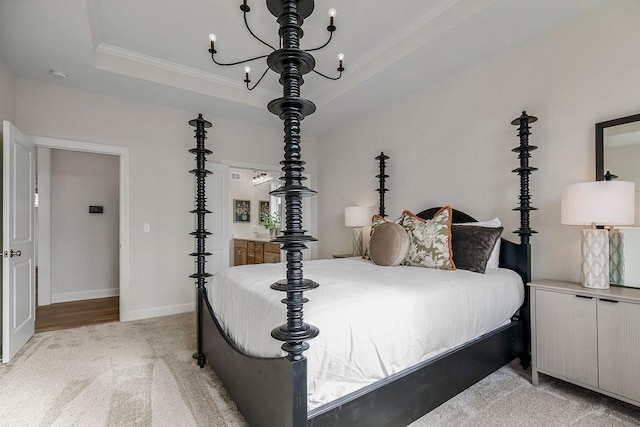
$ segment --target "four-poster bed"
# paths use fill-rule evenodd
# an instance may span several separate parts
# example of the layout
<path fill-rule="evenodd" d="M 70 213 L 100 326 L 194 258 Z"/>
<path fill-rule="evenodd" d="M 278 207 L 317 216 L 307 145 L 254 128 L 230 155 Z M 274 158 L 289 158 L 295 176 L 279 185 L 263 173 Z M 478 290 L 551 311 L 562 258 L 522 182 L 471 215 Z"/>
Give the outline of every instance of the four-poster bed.
<path fill-rule="evenodd" d="M 307 266 L 320 266 L 316 274 L 325 280 L 325 286 L 304 277 L 302 252 L 313 239 L 302 227 L 302 198 L 316 194 L 303 185 L 304 162 L 301 153 L 301 121 L 316 110 L 315 104 L 301 96 L 304 75 L 311 72 L 331 78 L 315 70 L 314 49 L 304 50 L 300 48 L 303 21 L 314 11 L 314 0 L 266 0 L 267 7 L 279 25 L 279 49 L 268 45 L 273 51 L 267 55 L 229 64 L 216 61 L 215 35 L 210 35 L 212 61 L 220 65 L 234 65 L 266 57 L 268 68 L 280 76 L 284 96 L 270 102 L 267 108 L 284 122 L 283 186 L 270 194 L 284 198 L 286 208 L 283 232 L 271 241 L 280 244 L 286 253 L 286 265 L 236 267 L 216 273 L 214 281 L 229 274 L 232 290 L 248 283 L 242 276 L 266 268 L 281 268 L 275 273 L 266 270 L 260 276 L 269 281 L 255 287 L 259 292 L 242 288 L 243 296 L 224 302 L 215 282 L 206 288 L 205 281 L 210 275 L 205 271 L 205 240 L 208 234 L 205 228 L 206 204 L 204 187 L 206 175 L 205 156 L 211 152 L 204 147 L 206 130 L 211 124 L 200 116 L 189 123 L 196 128 L 197 147 L 192 152 L 196 154 L 196 204 L 197 228 L 195 232 L 197 272 L 192 276 L 197 281 L 197 351 L 194 356 L 200 368 L 209 363 L 250 425 L 272 427 L 333 426 L 402 426 L 408 424 L 518 356 L 526 368 L 528 360 L 528 297 L 522 283 L 530 280 L 529 210 L 529 174 L 536 169 L 528 166 L 529 152 L 535 148 L 528 145 L 529 125 L 535 118 L 523 114 L 512 123 L 519 126 L 520 146 L 514 150 L 519 153 L 520 167 L 513 171 L 520 175 L 520 204 L 517 209 L 521 213 L 520 245 L 502 240 L 499 265 L 520 283 L 521 295 L 516 296 L 517 305 L 508 308 L 507 318 L 468 333 L 462 340 L 417 356 L 391 369 L 395 359 L 382 351 L 383 343 L 375 342 L 373 351 L 380 357 L 383 375 L 367 379 L 364 383 L 320 401 L 308 410 L 308 385 L 314 390 L 324 381 L 315 377 L 316 365 L 308 376 L 306 353 L 315 354 L 307 341 L 316 338 L 320 332 L 317 327 L 304 322 L 303 314 L 305 303 L 314 312 L 331 311 L 331 306 L 318 310 L 314 300 L 347 301 L 337 322 L 323 333 L 327 336 L 344 338 L 343 333 L 351 330 L 354 320 L 364 324 L 366 334 L 368 318 L 358 311 L 368 304 L 364 296 L 375 292 L 352 292 L 351 299 L 343 298 L 332 277 L 322 275 L 335 268 L 322 264 L 330 261 L 310 261 Z M 252 347 L 259 339 L 250 338 L 238 346 L 240 333 L 231 326 L 236 318 L 248 337 L 263 325 L 243 322 L 255 312 L 264 313 L 259 302 L 275 299 L 269 289 L 284 293 L 284 309 L 276 297 L 276 320 L 286 316 L 286 323 L 271 330 L 270 337 L 283 342 L 281 349 L 263 351 Z M 377 158 L 380 163 L 380 216 L 386 216 L 384 201 L 387 157 L 382 153 Z M 391 345 L 386 353 L 403 353 L 413 343 L 405 342 Z M 453 210 L 453 222 L 476 222 L 470 216 Z M 400 266 L 393 269 L 415 275 L 419 268 Z M 372 268 L 372 263 L 360 259 L 352 268 Z M 417 215 L 427 220 L 439 210 L 428 209 Z M 329 30 L 330 36 L 336 29 L 334 22 L 335 11 L 331 9 Z M 267 324 L 267 330 L 260 332 L 268 347 L 274 343 L 266 337 L 268 329 L 277 325 Z M 244 0 L 240 8 L 245 18 L 250 9 Z M 399 330 L 389 332 L 386 337 L 397 335 L 406 330 L 400 326 Z M 245 81 L 250 91 L 249 69 L 245 68 Z M 324 292 L 337 287 L 338 294 L 326 296 Z M 343 56 L 339 55 L 339 73 L 343 72 Z M 454 271 L 456 277 L 477 273 Z M 333 362 L 331 356 L 322 356 L 321 362 Z M 314 290 L 311 303 L 304 292 Z M 358 344 L 353 344 L 346 352 L 358 351 Z M 415 338 L 411 332 L 408 337 L 430 342 L 428 337 Z M 339 349 L 328 342 L 330 352 Z M 343 270 L 339 275 L 348 276 L 350 272 Z M 265 319 L 273 315 L 264 310 Z M 315 342 L 325 341 L 323 334 Z"/>
<path fill-rule="evenodd" d="M 529 326 L 528 293 L 524 288 L 520 309 L 502 325 L 428 359 L 407 367 L 340 397 L 307 409 L 308 388 L 307 359 L 284 356 L 261 357 L 241 348 L 232 337 L 233 333 L 214 310 L 211 293 L 203 282 L 209 275 L 204 272 L 204 239 L 207 233 L 199 217 L 207 212 L 204 203 L 204 169 L 204 160 L 198 160 L 198 169 L 191 171 L 197 175 L 196 208 L 198 229 L 193 233 L 198 241 L 197 262 L 197 273 L 192 276 L 197 279 L 198 352 L 194 355 L 201 367 L 209 363 L 250 425 L 263 426 L 344 426 L 362 425 L 401 426 L 410 423 L 517 357 L 526 369 L 529 362 Z M 521 237 L 520 245 L 501 238 L 500 267 L 515 271 L 525 284 L 531 277 L 531 248 L 529 240 L 532 233 L 529 223 L 529 211 L 536 209 L 530 206 L 529 176 L 535 169 L 529 165 L 530 152 L 536 148 L 528 144 L 530 124 L 537 119 L 524 113 L 511 123 L 519 127 L 520 145 L 512 151 L 519 153 L 520 165 L 514 172 L 520 176 L 520 204 L 515 210 L 520 212 L 520 227 L 516 232 Z M 210 153 L 204 147 L 205 127 L 209 123 L 200 117 L 191 123 L 196 127 L 197 148 L 193 151 L 198 157 Z M 376 158 L 380 163 L 380 215 L 384 215 L 384 202 L 387 156 L 382 153 Z M 462 212 L 453 210 L 453 223 L 475 222 L 474 218 Z M 241 301 L 230 310 L 248 317 L 247 307 Z M 418 214 L 420 218 L 430 219 L 440 208 L 430 208 Z M 356 306 L 364 303 L 359 300 L 354 302 L 352 316 L 357 316 Z M 343 320 L 346 329 L 351 317 L 347 314 Z M 285 273 L 289 275 L 291 266 L 287 264 Z M 416 270 L 431 270 L 414 267 L 404 267 Z"/>

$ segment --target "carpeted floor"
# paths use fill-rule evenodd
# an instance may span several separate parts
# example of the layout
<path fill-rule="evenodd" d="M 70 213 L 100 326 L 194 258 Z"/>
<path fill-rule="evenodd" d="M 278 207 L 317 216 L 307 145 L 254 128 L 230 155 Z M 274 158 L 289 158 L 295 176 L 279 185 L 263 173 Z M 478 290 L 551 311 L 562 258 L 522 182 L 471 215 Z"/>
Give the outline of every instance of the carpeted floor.
<path fill-rule="evenodd" d="M 245 426 L 244 421 L 211 370 L 198 368 L 191 357 L 194 350 L 194 314 L 185 314 L 135 322 L 106 324 L 37 334 L 10 364 L 0 365 L 0 426 L 6 426 Z M 541 387 L 531 386 L 529 374 L 514 363 L 503 368 L 412 424 L 416 426 L 635 426 L 640 425 L 640 408 L 543 376 Z"/>

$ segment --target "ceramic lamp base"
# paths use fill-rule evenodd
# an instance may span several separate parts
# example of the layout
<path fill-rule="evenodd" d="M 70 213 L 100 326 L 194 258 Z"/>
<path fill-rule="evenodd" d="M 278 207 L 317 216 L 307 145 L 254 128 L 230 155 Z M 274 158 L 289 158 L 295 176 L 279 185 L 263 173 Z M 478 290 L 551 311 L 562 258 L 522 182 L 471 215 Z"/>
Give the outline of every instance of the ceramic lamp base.
<path fill-rule="evenodd" d="M 609 249 L 609 259 L 610 279 L 610 283 L 617 284 L 625 284 L 625 245 L 624 234 L 617 229 L 614 231 L 610 230 Z"/>
<path fill-rule="evenodd" d="M 353 230 L 353 242 L 352 240 L 353 248 L 353 255 L 356 256 L 362 256 L 363 254 L 363 246 L 362 227 L 355 227 Z"/>
<path fill-rule="evenodd" d="M 609 234 L 607 229 L 582 229 L 582 286 L 595 289 L 608 289 L 610 286 L 609 261 Z"/>

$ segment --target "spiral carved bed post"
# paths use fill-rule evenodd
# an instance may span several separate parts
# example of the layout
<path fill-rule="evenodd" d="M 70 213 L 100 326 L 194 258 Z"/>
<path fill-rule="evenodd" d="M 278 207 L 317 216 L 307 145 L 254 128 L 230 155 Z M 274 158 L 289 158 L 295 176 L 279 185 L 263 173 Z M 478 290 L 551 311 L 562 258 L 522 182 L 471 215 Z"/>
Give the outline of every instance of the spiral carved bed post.
<path fill-rule="evenodd" d="M 189 212 L 196 214 L 196 230 L 190 234 L 195 236 L 196 244 L 196 251 L 189 255 L 196 258 L 196 272 L 188 277 L 196 279 L 197 289 L 197 351 L 192 357 L 197 360 L 198 365 L 202 368 L 206 362 L 202 349 L 202 328 L 203 300 L 206 296 L 205 279 L 213 275 L 205 271 L 206 257 L 212 255 L 206 251 L 205 242 L 207 236 L 212 234 L 206 231 L 205 224 L 205 215 L 211 212 L 206 207 L 205 178 L 212 173 L 205 168 L 206 156 L 213 152 L 205 148 L 206 132 L 205 128 L 209 128 L 213 125 L 204 119 L 200 113 L 197 118 L 189 121 L 189 125 L 195 127 L 196 148 L 190 149 L 189 152 L 196 155 L 196 169 L 189 171 L 196 176 L 196 209 Z"/>
<path fill-rule="evenodd" d="M 270 193 L 275 196 L 284 197 L 286 204 L 285 229 L 281 235 L 271 241 L 282 243 L 282 247 L 286 252 L 287 278 L 271 285 L 271 289 L 286 292 L 286 298 L 281 301 L 287 306 L 287 323 L 271 331 L 272 337 L 283 342 L 282 348 L 287 354 L 287 358 L 293 362 L 302 361 L 304 368 L 304 377 L 306 378 L 306 360 L 301 354 L 310 347 L 306 341 L 318 336 L 318 329 L 303 322 L 303 306 L 307 301 L 302 292 L 318 287 L 317 283 L 303 278 L 302 262 L 303 258 L 302 250 L 307 249 L 306 243 L 317 239 L 305 234 L 303 229 L 302 198 L 314 195 L 316 193 L 303 185 L 303 174 L 305 162 L 301 160 L 301 144 L 300 124 L 304 117 L 315 112 L 315 105 L 310 101 L 300 97 L 300 89 L 303 82 L 303 75 L 312 71 L 315 66 L 315 60 L 312 55 L 300 49 L 301 27 L 303 19 L 299 12 L 300 3 L 310 3 L 312 11 L 313 1 L 285 0 L 267 0 L 267 6 L 280 25 L 279 33 L 282 40 L 282 48 L 271 53 L 267 61 L 269 67 L 280 75 L 280 82 L 283 88 L 283 97 L 271 101 L 268 105 L 269 111 L 279 116 L 284 123 L 284 160 L 280 162 L 282 166 L 284 186 Z M 304 423 L 306 424 L 306 401 L 299 404 L 304 404 Z M 306 398 L 306 386 L 303 394 Z"/>
<path fill-rule="evenodd" d="M 520 139 L 520 145 L 511 151 L 517 152 L 520 163 L 520 167 L 511 171 L 520 175 L 520 186 L 519 207 L 513 209 L 520 211 L 520 228 L 514 232 L 519 235 L 521 240 L 521 250 L 525 251 L 526 267 L 526 272 L 523 278 L 525 282 L 525 301 L 520 313 L 524 319 L 524 346 L 523 353 L 521 357 L 521 363 L 524 369 L 528 367 L 530 359 L 530 323 L 529 300 L 529 289 L 526 285 L 531 279 L 531 251 L 530 236 L 538 232 L 531 229 L 530 224 L 530 212 L 538 209 L 530 205 L 531 197 L 529 190 L 529 178 L 532 172 L 538 169 L 529 165 L 530 152 L 538 148 L 529 144 L 530 124 L 537 121 L 536 117 L 527 115 L 526 111 L 523 111 L 521 116 L 511 122 L 512 125 L 518 126 L 518 135 Z"/>
<path fill-rule="evenodd" d="M 385 181 L 389 176 L 385 174 L 386 165 L 386 161 L 390 158 L 383 153 L 385 152 L 381 152 L 379 156 L 374 158 L 379 161 L 379 174 L 375 177 L 379 179 L 379 188 L 375 190 L 379 193 L 379 215 L 383 217 L 387 217 L 385 210 L 385 194 L 388 190 L 385 186 Z"/>

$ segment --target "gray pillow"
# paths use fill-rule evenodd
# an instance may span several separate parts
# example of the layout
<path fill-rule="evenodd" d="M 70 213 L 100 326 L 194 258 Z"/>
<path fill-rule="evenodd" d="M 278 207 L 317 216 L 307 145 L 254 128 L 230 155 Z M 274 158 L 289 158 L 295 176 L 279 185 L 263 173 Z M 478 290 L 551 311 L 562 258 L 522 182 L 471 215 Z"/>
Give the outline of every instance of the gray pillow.
<path fill-rule="evenodd" d="M 385 222 L 376 226 L 370 241 L 369 252 L 371 260 L 377 265 L 388 266 L 398 266 L 405 258 L 409 249 L 410 239 L 408 233 L 401 225 L 390 222 Z"/>
<path fill-rule="evenodd" d="M 486 266 L 492 251 L 503 230 L 503 227 L 486 227 L 467 225 L 460 225 L 452 224 L 452 244 L 453 258 L 456 268 L 467 270 L 485 274 Z"/>

